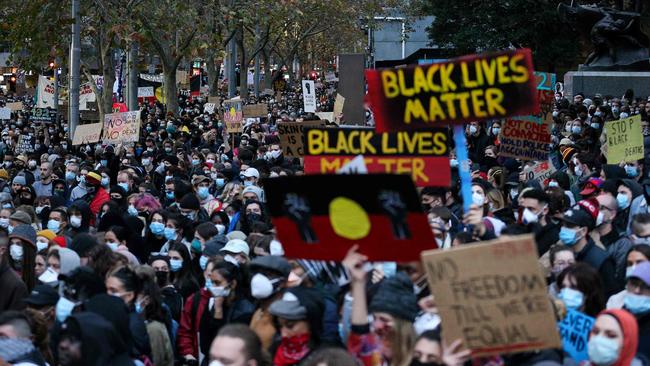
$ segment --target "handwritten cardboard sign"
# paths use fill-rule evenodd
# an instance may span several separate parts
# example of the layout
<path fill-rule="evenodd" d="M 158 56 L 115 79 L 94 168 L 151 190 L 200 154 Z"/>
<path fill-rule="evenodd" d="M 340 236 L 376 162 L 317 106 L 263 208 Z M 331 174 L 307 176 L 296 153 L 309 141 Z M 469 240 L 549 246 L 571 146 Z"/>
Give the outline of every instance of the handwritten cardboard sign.
<path fill-rule="evenodd" d="M 550 146 L 551 138 L 548 124 L 542 124 L 529 121 L 510 119 L 506 119 L 501 129 L 499 139 L 501 143 L 499 151 L 499 156 L 516 158 L 524 160 L 528 160 L 543 161 L 548 160 L 548 156 L 550 152 Z"/>
<path fill-rule="evenodd" d="M 104 143 L 109 144 L 115 144 L 129 142 L 138 142 L 141 121 L 140 118 L 140 111 L 130 111 L 128 112 L 106 114 L 104 120 Z"/>
<path fill-rule="evenodd" d="M 358 243 L 360 252 L 368 256 L 370 261 L 418 261 L 420 251 L 437 247 L 425 216 L 421 211 L 417 193 L 410 177 L 403 175 L 373 174 L 365 175 L 333 175 L 312 175 L 269 178 L 264 181 L 268 207 L 279 239 L 282 243 L 287 257 L 296 258 L 330 260 L 342 260 L 351 246 Z M 314 185 L 325 187 L 336 187 L 336 189 L 314 190 Z"/>
<path fill-rule="evenodd" d="M 229 133 L 238 133 L 242 132 L 243 127 L 242 123 L 243 121 L 242 104 L 242 100 L 230 100 L 224 102 L 224 121 L 226 125 L 226 131 Z"/>
<path fill-rule="evenodd" d="M 33 153 L 35 150 L 35 137 L 29 135 L 21 134 L 19 137 L 17 145 L 14 151 L 18 154 L 29 153 Z"/>
<path fill-rule="evenodd" d="M 243 105 L 243 114 L 244 118 L 268 117 L 268 108 L 267 103 L 259 103 L 256 104 Z"/>
<path fill-rule="evenodd" d="M 568 308 L 566 316 L 558 323 L 562 340 L 563 350 L 574 360 L 578 362 L 588 360 L 587 347 L 590 332 L 596 319 L 585 314 Z"/>
<path fill-rule="evenodd" d="M 353 128 L 338 128 L 316 129 L 307 128 L 305 132 L 305 155 L 304 160 L 305 174 L 323 174 L 334 173 L 357 155 L 363 155 L 368 172 L 373 173 L 409 174 L 417 186 L 449 186 L 451 177 L 448 155 L 448 142 L 446 130 L 440 128 L 436 128 L 425 131 L 386 133 L 376 133 L 373 129 Z"/>
<path fill-rule="evenodd" d="M 8 108 L 15 112 L 18 111 L 22 111 L 23 109 L 23 103 L 21 102 L 11 102 L 13 103 L 8 103 L 6 104 L 6 108 Z"/>
<path fill-rule="evenodd" d="M 427 251 L 422 254 L 422 260 L 427 273 L 430 289 L 435 298 L 442 321 L 442 335 L 448 344 L 457 339 L 462 339 L 464 346 L 471 350 L 474 357 L 519 352 L 549 348 L 559 348 L 561 343 L 551 303 L 548 298 L 546 282 L 537 261 L 537 251 L 532 234 L 462 246 L 444 251 Z"/>
<path fill-rule="evenodd" d="M 627 162 L 643 159 L 644 155 L 644 146 L 640 114 L 629 118 L 604 123 L 605 124 L 607 139 L 607 159 L 609 163 L 616 164 L 622 161 Z"/>
<path fill-rule="evenodd" d="M 389 132 L 427 128 L 457 123 L 539 113 L 539 104 L 534 82 L 531 53 L 529 49 L 503 51 L 498 53 L 466 56 L 444 62 L 393 69 L 365 70 L 368 84 L 368 100 L 373 111 L 378 132 Z"/>
<path fill-rule="evenodd" d="M 321 127 L 325 126 L 325 121 L 321 120 L 313 120 L 315 121 L 291 122 L 278 122 L 277 126 L 280 140 L 280 144 L 283 150 L 283 155 L 289 157 L 302 157 L 304 154 L 303 144 L 304 140 L 304 129 L 307 127 Z"/>
<path fill-rule="evenodd" d="M 95 143 L 99 141 L 102 130 L 102 122 L 80 125 L 76 127 L 72 142 L 73 146 L 90 143 Z"/>

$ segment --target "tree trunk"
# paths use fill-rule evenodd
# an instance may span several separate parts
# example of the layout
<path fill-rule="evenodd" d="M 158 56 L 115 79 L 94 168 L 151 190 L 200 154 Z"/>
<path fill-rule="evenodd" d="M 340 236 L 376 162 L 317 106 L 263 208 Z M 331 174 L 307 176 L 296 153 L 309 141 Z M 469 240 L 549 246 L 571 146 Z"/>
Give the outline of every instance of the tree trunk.
<path fill-rule="evenodd" d="M 219 84 L 220 64 L 216 66 L 216 57 L 214 52 L 210 51 L 207 56 L 206 60 L 208 77 L 209 92 L 209 96 L 214 97 L 219 95 Z"/>
<path fill-rule="evenodd" d="M 101 104 L 103 109 L 98 108 L 100 121 L 104 122 L 104 115 L 108 113 L 112 113 L 113 97 L 113 85 L 116 80 L 115 75 L 115 66 L 113 50 L 111 49 L 105 52 L 102 52 L 102 63 L 103 65 L 102 72 L 104 84 L 101 99 L 98 105 Z"/>
<path fill-rule="evenodd" d="M 264 81 L 262 89 L 272 89 L 272 79 L 270 67 L 270 59 L 269 55 L 266 50 L 265 48 L 262 52 L 263 65 L 264 77 Z"/>
<path fill-rule="evenodd" d="M 164 80 L 164 87 L 166 103 L 167 112 L 172 112 L 174 116 L 178 114 L 178 100 L 176 80 L 176 70 L 178 66 L 178 63 L 170 62 L 167 60 L 161 58 L 163 66 Z"/>
<path fill-rule="evenodd" d="M 247 56 L 245 46 L 244 32 L 241 28 L 237 41 L 237 45 L 239 49 L 240 67 L 240 78 L 239 82 L 240 90 L 240 96 L 242 100 L 246 100 L 248 97 L 248 86 L 247 82 L 248 78 L 248 67 Z"/>

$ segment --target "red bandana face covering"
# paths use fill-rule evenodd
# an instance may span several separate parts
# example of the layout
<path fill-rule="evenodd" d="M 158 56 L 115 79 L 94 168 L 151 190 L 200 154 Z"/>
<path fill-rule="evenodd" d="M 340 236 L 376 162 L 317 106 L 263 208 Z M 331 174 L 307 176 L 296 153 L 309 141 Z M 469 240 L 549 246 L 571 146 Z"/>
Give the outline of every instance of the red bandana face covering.
<path fill-rule="evenodd" d="M 274 365 L 279 366 L 284 366 L 296 364 L 309 352 L 308 344 L 310 337 L 310 333 L 290 337 L 283 337 L 279 347 L 274 358 Z"/>

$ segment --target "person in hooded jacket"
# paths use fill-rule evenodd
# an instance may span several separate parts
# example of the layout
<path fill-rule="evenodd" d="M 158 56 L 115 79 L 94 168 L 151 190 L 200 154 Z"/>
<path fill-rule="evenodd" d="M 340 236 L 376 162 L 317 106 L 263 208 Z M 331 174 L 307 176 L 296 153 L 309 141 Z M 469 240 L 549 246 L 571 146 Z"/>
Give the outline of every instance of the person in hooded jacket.
<path fill-rule="evenodd" d="M 90 225 L 94 226 L 97 215 L 98 216 L 100 209 L 105 202 L 110 200 L 110 196 L 108 192 L 101 186 L 101 175 L 96 172 L 90 172 L 85 176 L 85 180 L 87 187 L 87 193 L 83 200 L 89 203 L 91 212 L 93 214 L 90 221 Z"/>
<path fill-rule="evenodd" d="M 636 201 L 638 197 L 643 195 L 643 187 L 636 181 L 629 179 L 621 179 L 615 181 L 616 187 L 616 193 L 612 192 L 615 196 L 617 203 L 617 208 L 618 208 L 616 217 L 614 221 L 614 226 L 619 232 L 629 234 L 627 231 L 632 218 L 631 213 L 632 202 Z"/>
<path fill-rule="evenodd" d="M 584 366 L 600 366 L 604 365 L 615 366 L 641 366 L 646 364 L 636 357 L 638 344 L 638 327 L 634 318 L 631 314 L 624 310 L 615 309 L 613 310 L 605 310 L 599 313 L 590 332 L 587 347 L 587 352 L 590 360 Z"/>
<path fill-rule="evenodd" d="M 624 296 L 624 309 L 633 314 L 638 325 L 638 352 L 650 361 L 650 262 L 643 262 L 636 265 L 627 278 L 626 293 Z"/>
<path fill-rule="evenodd" d="M 85 233 L 89 232 L 90 228 L 90 222 L 92 217 L 92 213 L 89 204 L 82 200 L 78 200 L 74 201 L 68 209 L 68 222 L 69 220 L 68 230 L 66 230 L 66 234 L 72 238 L 79 233 Z"/>

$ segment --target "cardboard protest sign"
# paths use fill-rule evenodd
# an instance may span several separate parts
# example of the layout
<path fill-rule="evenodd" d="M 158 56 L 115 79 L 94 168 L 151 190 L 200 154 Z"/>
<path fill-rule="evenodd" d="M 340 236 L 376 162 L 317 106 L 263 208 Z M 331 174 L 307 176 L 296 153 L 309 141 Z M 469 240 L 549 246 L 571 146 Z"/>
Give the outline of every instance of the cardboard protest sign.
<path fill-rule="evenodd" d="M 325 174 L 335 172 L 357 155 L 363 155 L 369 173 L 384 173 L 409 174 L 417 186 L 449 186 L 451 177 L 448 155 L 448 142 L 446 130 L 439 128 L 435 128 L 425 131 L 389 133 L 376 133 L 373 129 L 355 128 L 328 128 L 324 129 L 305 129 L 305 149 L 304 166 L 306 174 Z"/>
<path fill-rule="evenodd" d="M 545 186 L 547 181 L 557 170 L 551 161 L 546 161 L 536 162 L 533 166 L 527 165 L 524 167 L 523 172 L 525 175 L 527 181 L 536 181 L 540 183 L 540 185 Z"/>
<path fill-rule="evenodd" d="M 205 103 L 204 106 L 204 112 L 210 114 L 214 113 L 214 112 L 216 105 L 215 103 Z"/>
<path fill-rule="evenodd" d="M 17 145 L 14 151 L 18 154 L 29 153 L 33 153 L 35 150 L 35 137 L 29 135 L 21 134 L 19 137 Z"/>
<path fill-rule="evenodd" d="M 109 144 L 113 144 L 129 142 L 137 142 L 139 137 L 140 127 L 141 122 L 140 115 L 140 111 L 129 111 L 131 112 L 114 113 L 105 115 L 103 132 L 104 130 L 104 143 Z"/>
<path fill-rule="evenodd" d="M 345 97 L 339 94 L 337 94 L 335 100 L 334 106 L 333 107 L 333 111 L 334 121 L 338 123 L 339 121 L 340 123 L 340 116 L 343 111 L 343 108 L 345 104 Z"/>
<path fill-rule="evenodd" d="M 506 119 L 500 131 L 499 140 L 501 143 L 499 151 L 499 156 L 516 158 L 524 160 L 544 161 L 549 159 L 551 138 L 548 124 L 541 124 L 529 121 L 510 119 Z"/>
<path fill-rule="evenodd" d="M 99 141 L 102 130 L 102 123 L 98 123 L 79 125 L 76 127 L 72 142 L 72 146 L 91 143 L 95 143 Z"/>
<path fill-rule="evenodd" d="M 322 120 L 332 121 L 336 120 L 334 118 L 334 113 L 332 112 L 316 112 L 315 114 Z"/>
<path fill-rule="evenodd" d="M 304 154 L 303 144 L 304 140 L 304 129 L 307 127 L 325 127 L 325 121 L 321 120 L 313 120 L 315 121 L 291 122 L 278 122 L 277 127 L 281 146 L 283 151 L 283 155 L 287 157 L 302 157 Z"/>
<path fill-rule="evenodd" d="M 6 120 L 11 119 L 11 115 L 12 111 L 10 108 L 0 108 L 0 120 Z"/>
<path fill-rule="evenodd" d="M 539 113 L 539 105 L 535 88 L 531 52 L 528 48 L 481 55 L 470 55 L 440 63 L 410 66 L 405 68 L 366 70 L 366 76 L 368 84 L 368 99 L 375 117 L 377 132 L 386 132 L 427 128 L 449 124 Z"/>
<path fill-rule="evenodd" d="M 30 119 L 31 122 L 36 123 L 50 124 L 56 122 L 57 115 L 57 111 L 55 109 L 47 108 L 33 108 Z"/>
<path fill-rule="evenodd" d="M 242 132 L 243 127 L 242 100 L 230 100 L 224 102 L 224 106 L 225 110 L 224 115 L 224 121 L 226 125 L 226 132 L 231 133 L 237 133 Z"/>
<path fill-rule="evenodd" d="M 568 309 L 565 316 L 558 324 L 562 340 L 563 350 L 574 360 L 578 362 L 588 360 L 587 346 L 590 332 L 596 319 L 573 309 Z"/>
<path fill-rule="evenodd" d="M 272 220 L 287 257 L 309 259 L 342 260 L 351 246 L 357 243 L 360 247 L 359 252 L 368 256 L 370 261 L 418 261 L 420 251 L 437 247 L 425 215 L 421 213 L 418 196 L 410 177 L 401 175 L 371 174 L 367 175 L 322 175 L 277 177 L 264 180 L 267 202 Z M 333 188 L 317 190 L 312 188 L 316 186 Z"/>
<path fill-rule="evenodd" d="M 267 117 L 268 115 L 268 107 L 266 103 L 260 103 L 256 104 L 243 105 L 243 114 L 244 118 Z"/>
<path fill-rule="evenodd" d="M 154 88 L 153 86 L 149 86 L 147 87 L 138 87 L 138 98 L 146 98 L 155 97 Z"/>
<path fill-rule="evenodd" d="M 11 102 L 13 103 L 8 103 L 6 104 L 6 108 L 8 108 L 13 111 L 22 111 L 23 109 L 23 103 L 21 102 Z"/>
<path fill-rule="evenodd" d="M 302 80 L 302 89 L 304 109 L 305 112 L 316 112 L 316 92 L 314 82 L 313 80 Z"/>
<path fill-rule="evenodd" d="M 213 97 L 212 96 L 208 97 L 208 103 L 213 103 L 217 105 L 220 105 L 221 103 L 221 98 L 219 97 Z"/>
<path fill-rule="evenodd" d="M 604 123 L 605 125 L 607 140 L 607 159 L 610 164 L 616 164 L 622 161 L 627 162 L 643 159 L 644 155 L 644 146 L 640 114 L 624 119 Z"/>
<path fill-rule="evenodd" d="M 471 350 L 473 357 L 520 352 L 550 348 L 559 348 L 561 343 L 552 306 L 548 296 L 546 282 L 537 261 L 537 251 L 532 234 L 467 245 L 443 251 L 429 251 L 422 253 L 422 261 L 427 273 L 430 291 L 435 297 L 438 310 L 442 320 L 442 336 L 448 344 L 457 339 L 462 339 L 464 346 Z"/>

